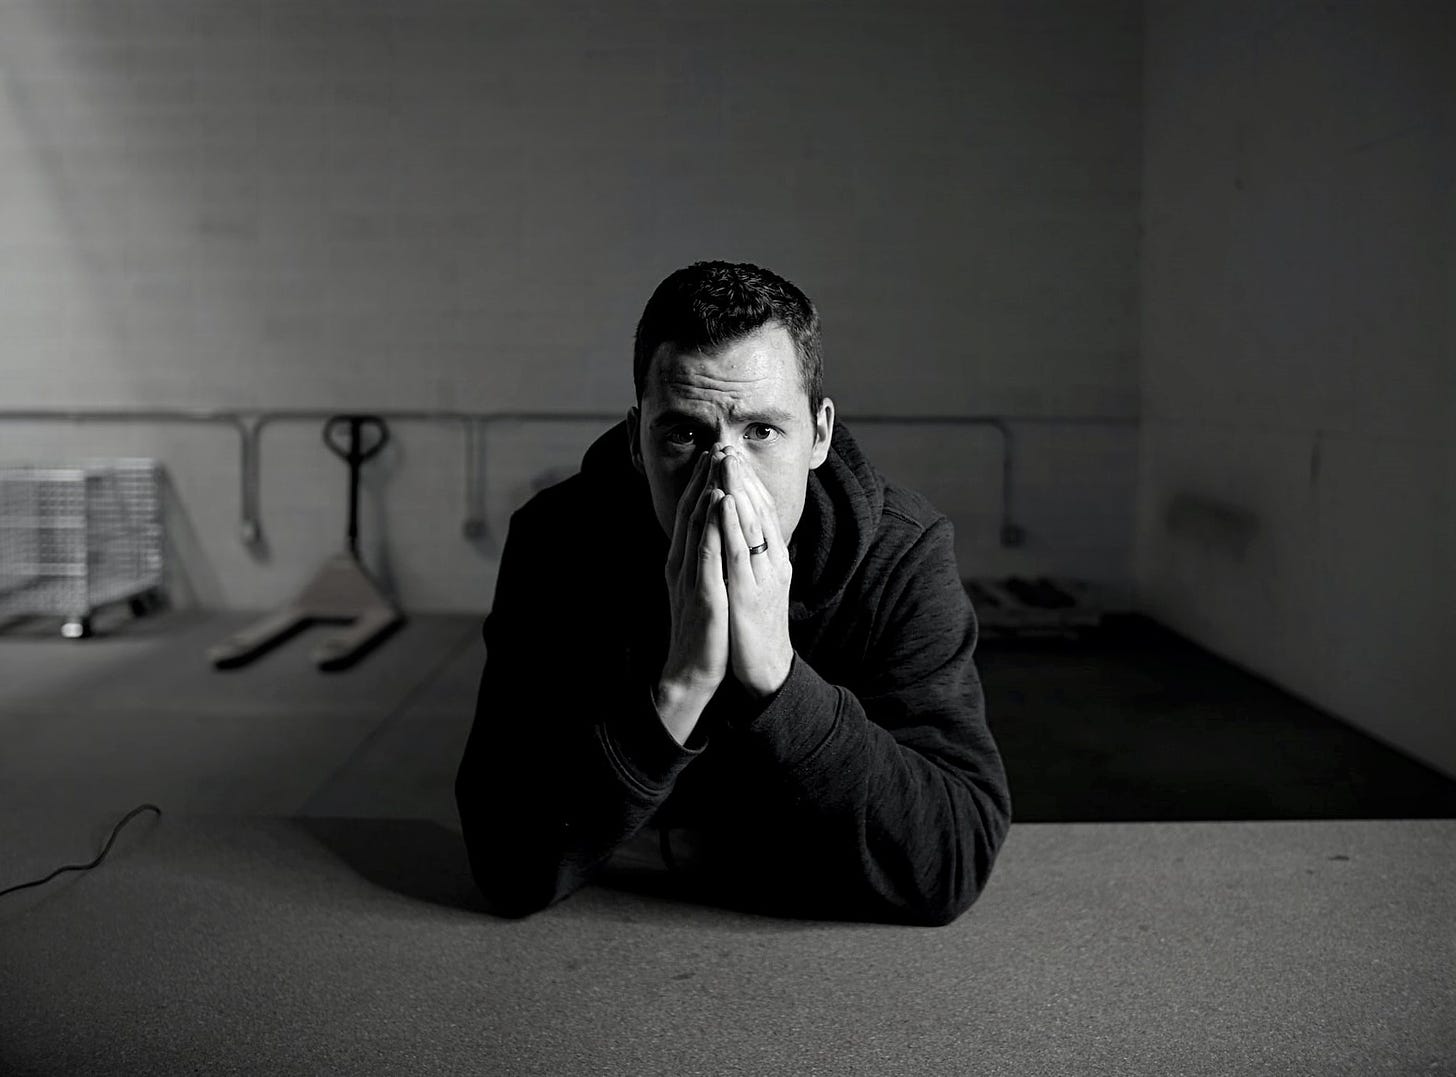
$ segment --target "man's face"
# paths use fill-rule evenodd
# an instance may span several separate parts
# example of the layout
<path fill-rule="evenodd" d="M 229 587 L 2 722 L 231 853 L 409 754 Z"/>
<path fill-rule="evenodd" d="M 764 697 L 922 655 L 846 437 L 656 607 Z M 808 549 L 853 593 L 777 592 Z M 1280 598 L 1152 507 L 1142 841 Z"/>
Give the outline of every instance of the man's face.
<path fill-rule="evenodd" d="M 671 539 L 679 498 L 690 481 L 693 464 L 700 453 L 722 445 L 735 446 L 773 499 L 782 536 L 789 541 L 803 511 L 808 472 L 823 463 L 829 448 L 833 422 L 833 402 L 826 398 L 817 416 L 811 416 L 792 338 L 778 322 L 770 322 L 754 332 L 711 353 L 677 353 L 669 343 L 659 347 L 644 383 L 641 406 L 630 409 L 627 417 L 634 464 L 647 478 L 657 519 L 665 534 Z"/>

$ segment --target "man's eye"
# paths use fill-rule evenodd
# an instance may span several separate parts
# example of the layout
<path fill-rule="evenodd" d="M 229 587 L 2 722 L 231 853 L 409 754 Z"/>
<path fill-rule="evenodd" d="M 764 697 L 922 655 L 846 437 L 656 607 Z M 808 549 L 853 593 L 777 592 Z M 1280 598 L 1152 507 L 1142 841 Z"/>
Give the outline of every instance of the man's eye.
<path fill-rule="evenodd" d="M 749 427 L 750 440 L 765 441 L 773 439 L 778 433 L 775 428 L 767 424 L 758 423 Z"/>
<path fill-rule="evenodd" d="M 678 427 L 667 432 L 665 440 L 673 446 L 682 447 L 696 442 L 692 428 Z"/>

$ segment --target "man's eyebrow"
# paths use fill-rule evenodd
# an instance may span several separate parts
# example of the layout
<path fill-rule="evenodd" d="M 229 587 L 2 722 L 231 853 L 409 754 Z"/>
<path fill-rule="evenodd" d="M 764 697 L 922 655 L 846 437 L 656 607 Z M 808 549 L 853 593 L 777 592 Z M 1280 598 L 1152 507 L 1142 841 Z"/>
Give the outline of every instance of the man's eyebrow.
<path fill-rule="evenodd" d="M 749 412 L 731 411 L 731 415 L 734 420 L 741 423 L 763 422 L 782 426 L 791 424 L 795 419 L 792 413 L 776 408 L 766 408 Z M 707 425 L 707 421 L 700 416 L 692 414 L 676 409 L 667 409 L 656 416 L 651 425 L 655 428 L 680 422 Z"/>

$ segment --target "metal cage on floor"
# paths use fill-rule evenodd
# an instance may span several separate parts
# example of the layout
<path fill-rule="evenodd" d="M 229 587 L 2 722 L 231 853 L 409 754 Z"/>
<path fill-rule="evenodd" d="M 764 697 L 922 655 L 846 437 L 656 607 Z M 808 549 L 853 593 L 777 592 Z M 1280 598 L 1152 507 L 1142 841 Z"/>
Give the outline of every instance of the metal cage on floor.
<path fill-rule="evenodd" d="M 90 461 L 68 466 L 0 466 L 0 619 L 28 616 L 55 615 L 65 618 L 62 634 L 74 638 L 91 635 L 91 617 L 98 608 L 127 600 L 135 613 L 145 612 L 163 585 L 163 529 L 160 490 L 160 466 L 156 460 L 136 458 Z"/>

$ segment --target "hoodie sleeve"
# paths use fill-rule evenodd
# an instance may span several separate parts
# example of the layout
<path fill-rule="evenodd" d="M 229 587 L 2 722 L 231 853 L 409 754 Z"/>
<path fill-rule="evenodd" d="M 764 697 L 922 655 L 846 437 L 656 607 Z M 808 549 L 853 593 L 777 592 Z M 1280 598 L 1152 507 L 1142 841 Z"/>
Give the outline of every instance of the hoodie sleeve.
<path fill-rule="evenodd" d="M 892 569 L 873 623 L 868 653 L 854 690 L 828 682 L 797 653 L 785 685 L 742 728 L 780 781 L 794 817 L 784 821 L 808 860 L 823 868 L 806 886 L 833 886 L 823 900 L 848 901 L 855 914 L 904 922 L 938 925 L 948 923 L 969 907 L 986 885 L 1012 814 L 1002 761 L 985 720 L 982 689 L 973 660 L 978 625 L 954 558 L 952 525 L 943 517 L 925 531 Z"/>
<path fill-rule="evenodd" d="M 550 516 L 529 504 L 512 516 L 491 611 L 482 628 L 487 651 L 473 725 L 456 778 L 455 793 L 472 872 L 492 911 L 511 916 L 524 915 L 554 903 L 583 885 L 602 862 L 646 823 L 671 790 L 678 773 L 701 752 L 701 745 L 679 746 L 657 716 L 649 684 L 634 685 L 604 657 L 611 649 L 597 644 L 582 612 L 591 606 L 591 581 L 571 572 L 582 563 L 583 550 L 565 538 L 570 529 L 550 526 Z"/>

